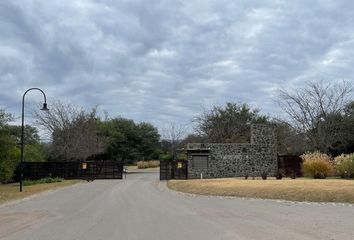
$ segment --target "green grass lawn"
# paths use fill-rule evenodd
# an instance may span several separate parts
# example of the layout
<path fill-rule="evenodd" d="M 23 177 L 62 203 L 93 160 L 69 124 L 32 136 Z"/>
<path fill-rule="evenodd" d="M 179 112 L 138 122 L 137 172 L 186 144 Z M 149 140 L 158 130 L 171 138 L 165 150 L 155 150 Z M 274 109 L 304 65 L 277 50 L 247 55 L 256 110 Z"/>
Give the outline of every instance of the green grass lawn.
<path fill-rule="evenodd" d="M 33 194 L 48 190 L 57 188 L 72 185 L 80 182 L 84 182 L 81 180 L 63 180 L 65 181 L 52 183 L 39 184 L 27 186 L 23 186 L 23 193 L 19 192 L 19 183 L 4 184 L 0 184 L 0 204 L 4 203 L 8 201 L 24 198 Z"/>
<path fill-rule="evenodd" d="M 174 190 L 189 193 L 205 195 L 228 196 L 232 196 L 254 198 L 277 199 L 296 201 L 327 202 L 337 202 L 354 203 L 354 180 L 336 179 L 313 179 L 305 178 L 277 180 L 273 178 L 265 180 L 259 179 L 254 180 L 250 179 L 246 180 L 243 178 L 228 178 L 224 179 L 185 180 L 171 180 L 167 183 L 168 187 Z"/>

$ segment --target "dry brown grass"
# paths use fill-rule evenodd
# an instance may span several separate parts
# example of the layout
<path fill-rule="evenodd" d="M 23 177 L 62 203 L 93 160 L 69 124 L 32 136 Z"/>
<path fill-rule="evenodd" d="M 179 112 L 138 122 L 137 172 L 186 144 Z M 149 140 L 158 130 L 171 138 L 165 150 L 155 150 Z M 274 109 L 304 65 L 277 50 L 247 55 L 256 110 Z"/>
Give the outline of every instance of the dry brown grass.
<path fill-rule="evenodd" d="M 154 169 L 159 168 L 160 164 L 160 161 L 156 160 L 151 160 L 147 161 L 138 161 L 136 164 L 136 166 L 128 166 L 128 170 L 143 169 Z"/>
<path fill-rule="evenodd" d="M 8 201 L 13 200 L 24 198 L 36 193 L 37 193 L 51 189 L 55 189 L 55 188 L 67 186 L 80 182 L 82 182 L 82 180 L 66 180 L 62 182 L 44 184 L 40 184 L 28 186 L 24 186 L 23 189 L 23 193 L 19 192 L 19 183 L 5 184 L 0 184 L 0 204 L 1 204 Z"/>
<path fill-rule="evenodd" d="M 332 179 L 307 179 L 303 178 L 299 179 L 285 179 L 279 180 L 271 179 L 267 180 L 251 179 L 231 178 L 233 179 L 191 180 L 172 180 L 168 182 L 168 187 L 174 190 L 189 193 L 205 195 L 232 196 L 252 198 L 281 199 L 293 201 L 329 202 L 339 202 L 354 203 L 354 180 Z"/>
<path fill-rule="evenodd" d="M 148 161 L 138 161 L 137 164 L 137 168 L 139 169 L 154 168 L 158 168 L 160 166 L 160 162 L 157 160 L 152 160 Z"/>
<path fill-rule="evenodd" d="M 332 160 L 331 156 L 327 155 L 318 151 L 314 151 L 316 152 L 308 152 L 300 156 L 302 158 L 303 162 L 302 166 L 302 170 L 306 176 L 312 177 L 318 179 L 322 179 L 327 178 L 331 173 L 332 175 L 334 171 L 332 164 Z"/>

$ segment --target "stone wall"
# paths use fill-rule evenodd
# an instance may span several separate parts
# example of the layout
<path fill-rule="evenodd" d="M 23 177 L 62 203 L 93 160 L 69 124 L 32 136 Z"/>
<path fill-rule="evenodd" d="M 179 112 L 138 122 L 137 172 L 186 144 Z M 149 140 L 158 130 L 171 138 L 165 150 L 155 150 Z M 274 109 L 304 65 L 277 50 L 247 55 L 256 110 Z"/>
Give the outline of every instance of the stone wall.
<path fill-rule="evenodd" d="M 250 176 L 260 176 L 262 172 L 266 172 L 270 175 L 273 175 L 277 169 L 277 155 L 275 131 L 273 126 L 261 124 L 255 124 L 251 126 L 251 142 L 249 143 L 236 144 L 230 143 L 206 143 L 202 144 L 198 143 L 190 143 L 187 148 L 188 158 L 188 178 L 200 178 L 200 174 L 203 173 L 203 178 L 209 178 L 232 177 L 249 175 Z M 208 155 L 208 167 L 204 169 L 197 169 L 193 167 L 193 155 Z"/>

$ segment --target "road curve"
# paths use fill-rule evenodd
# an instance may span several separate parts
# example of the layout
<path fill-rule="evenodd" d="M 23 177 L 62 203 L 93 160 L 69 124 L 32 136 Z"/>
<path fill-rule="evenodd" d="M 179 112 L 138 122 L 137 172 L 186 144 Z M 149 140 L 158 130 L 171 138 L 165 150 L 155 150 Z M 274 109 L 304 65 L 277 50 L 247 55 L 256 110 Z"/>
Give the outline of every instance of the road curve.
<path fill-rule="evenodd" d="M 354 240 L 354 205 L 336 204 L 297 203 L 268 200 L 252 200 L 244 199 L 200 196 L 178 193 L 167 189 L 165 183 L 158 181 L 158 173 L 137 173 L 128 175 L 126 180 L 97 180 L 93 182 L 80 184 L 44 193 L 22 201 L 0 206 L 0 239 L 13 240 L 109 240 L 199 240 L 257 239 L 268 240 L 280 239 L 284 240 L 291 239 L 312 240 L 316 239 L 327 240 Z"/>

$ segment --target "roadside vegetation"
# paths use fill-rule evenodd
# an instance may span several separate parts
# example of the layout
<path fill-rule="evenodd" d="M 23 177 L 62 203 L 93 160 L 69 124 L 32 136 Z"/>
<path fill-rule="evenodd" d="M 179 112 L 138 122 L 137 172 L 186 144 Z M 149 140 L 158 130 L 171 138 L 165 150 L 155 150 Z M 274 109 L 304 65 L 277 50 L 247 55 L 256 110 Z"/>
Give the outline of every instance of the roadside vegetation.
<path fill-rule="evenodd" d="M 334 165 L 332 159 L 329 155 L 322 153 L 318 151 L 316 151 L 312 153 L 309 152 L 302 155 L 301 156 L 302 160 L 303 158 L 302 171 L 305 176 L 311 177 L 317 179 L 324 179 L 326 178 L 330 175 L 334 175 Z"/>
<path fill-rule="evenodd" d="M 316 179 L 324 179 L 328 177 L 338 177 L 350 179 L 354 178 L 354 153 L 348 154 L 343 154 L 338 156 L 334 158 L 329 155 L 316 151 L 311 153 L 308 152 L 300 156 L 303 159 L 302 170 L 305 176 L 310 177 Z"/>
<path fill-rule="evenodd" d="M 354 153 L 350 154 L 344 154 L 337 156 L 334 160 L 334 161 L 336 168 L 336 174 L 343 178 L 354 178 Z"/>
<path fill-rule="evenodd" d="M 160 161 L 154 160 L 150 160 L 152 161 L 138 161 L 137 164 L 137 168 L 139 169 L 154 168 L 158 168 L 160 165 Z"/>
<path fill-rule="evenodd" d="M 23 183 L 24 186 L 27 186 L 39 184 L 46 184 L 53 183 L 62 182 L 65 180 L 62 178 L 55 177 L 55 178 L 50 177 L 46 177 L 48 178 L 44 178 L 36 180 L 24 180 Z"/>
<path fill-rule="evenodd" d="M 64 180 L 64 181 L 41 184 L 38 181 L 35 185 L 31 184 L 23 188 L 23 193 L 19 192 L 19 183 L 0 184 L 0 204 L 13 200 L 24 198 L 34 194 L 49 190 L 72 185 L 77 183 L 84 182 L 81 180 Z"/>

